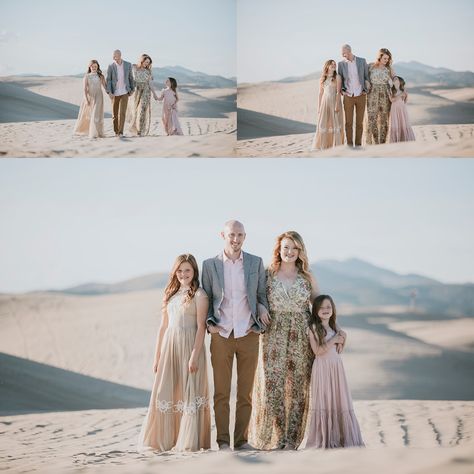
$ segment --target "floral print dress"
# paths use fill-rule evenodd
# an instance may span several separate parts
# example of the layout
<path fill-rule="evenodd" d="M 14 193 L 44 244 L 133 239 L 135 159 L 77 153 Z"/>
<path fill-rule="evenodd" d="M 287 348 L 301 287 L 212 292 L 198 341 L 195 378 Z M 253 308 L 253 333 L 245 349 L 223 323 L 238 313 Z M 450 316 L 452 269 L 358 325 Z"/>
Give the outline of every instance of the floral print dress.
<path fill-rule="evenodd" d="M 286 447 L 297 448 L 303 440 L 305 430 L 308 407 L 310 378 L 313 359 L 306 332 L 310 314 L 311 285 L 302 275 L 298 275 L 293 285 L 287 289 L 276 275 L 269 274 L 267 280 L 267 293 L 269 304 L 271 323 L 269 327 L 260 339 L 260 351 L 253 396 L 254 405 L 250 427 L 249 442 L 258 449 L 282 449 Z"/>
<path fill-rule="evenodd" d="M 134 67 L 133 71 L 135 83 L 134 102 L 132 113 L 130 120 L 131 121 L 130 130 L 133 133 L 144 136 L 149 134 L 151 118 L 151 83 L 153 79 L 151 71 L 147 69 Z"/>
<path fill-rule="evenodd" d="M 390 69 L 386 67 L 380 68 L 371 64 L 369 68 L 369 79 L 371 84 L 371 88 L 367 98 L 367 125 L 366 144 L 382 144 L 387 141 L 389 125 L 390 107 L 391 107 L 390 96 L 391 95 L 390 88 L 392 83 L 391 78 Z"/>

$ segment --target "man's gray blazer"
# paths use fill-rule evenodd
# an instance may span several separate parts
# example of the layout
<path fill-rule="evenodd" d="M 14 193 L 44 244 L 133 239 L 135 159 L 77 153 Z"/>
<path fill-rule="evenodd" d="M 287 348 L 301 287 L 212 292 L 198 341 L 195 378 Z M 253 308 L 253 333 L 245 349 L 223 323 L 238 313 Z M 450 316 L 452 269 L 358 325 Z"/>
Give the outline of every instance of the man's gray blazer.
<path fill-rule="evenodd" d="M 258 310 L 258 302 L 268 309 L 268 304 L 266 292 L 266 273 L 264 268 L 262 258 L 243 252 L 243 263 L 245 280 L 248 300 L 251 311 L 251 330 L 258 333 L 264 330 L 264 326 L 259 317 Z M 207 325 L 214 325 L 219 324 L 220 316 L 220 308 L 224 298 L 224 270 L 223 255 L 222 253 L 215 257 L 208 259 L 203 262 L 202 273 L 202 286 L 209 298 L 209 307 L 207 319 Z"/>
<path fill-rule="evenodd" d="M 359 80 L 362 87 L 363 92 L 369 93 L 366 85 L 366 81 L 369 81 L 369 75 L 368 66 L 365 58 L 360 58 L 356 56 L 356 63 L 358 74 Z M 347 89 L 346 84 L 349 76 L 347 60 L 346 62 L 345 60 L 338 63 L 338 74 L 340 75 L 342 82 L 341 87 L 344 93 Z"/>
<path fill-rule="evenodd" d="M 117 66 L 114 60 L 114 62 L 108 66 L 106 80 L 106 89 L 107 93 L 115 94 L 118 78 Z M 123 61 L 124 71 L 124 76 L 125 86 L 128 93 L 134 92 L 135 84 L 132 69 L 132 64 L 126 61 Z"/>

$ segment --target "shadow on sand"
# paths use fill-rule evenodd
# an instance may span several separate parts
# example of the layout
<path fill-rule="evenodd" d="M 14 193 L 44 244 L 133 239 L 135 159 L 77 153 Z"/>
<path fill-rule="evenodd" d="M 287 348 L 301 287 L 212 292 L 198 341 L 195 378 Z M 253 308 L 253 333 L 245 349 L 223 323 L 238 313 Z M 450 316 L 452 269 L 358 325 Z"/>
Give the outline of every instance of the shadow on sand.
<path fill-rule="evenodd" d="M 0 415 L 7 415 L 59 411 L 67 411 L 97 409 L 132 408 L 148 406 L 150 392 L 84 375 L 0 352 Z"/>

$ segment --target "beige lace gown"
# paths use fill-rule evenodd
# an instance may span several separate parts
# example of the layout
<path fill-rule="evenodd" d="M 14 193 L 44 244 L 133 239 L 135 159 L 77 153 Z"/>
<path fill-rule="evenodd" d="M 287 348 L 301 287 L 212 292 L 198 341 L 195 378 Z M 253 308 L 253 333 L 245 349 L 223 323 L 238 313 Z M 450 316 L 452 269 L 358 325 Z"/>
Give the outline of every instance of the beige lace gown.
<path fill-rule="evenodd" d="M 210 448 L 210 410 L 209 406 L 207 366 L 204 345 L 201 350 L 198 362 L 198 371 L 191 375 L 188 370 L 188 364 L 194 344 L 197 328 L 196 298 L 208 298 L 203 289 L 199 289 L 192 301 L 183 306 L 184 294 L 178 293 L 172 297 L 167 306 L 169 324 L 163 339 L 160 359 L 153 387 L 148 411 L 139 436 L 138 449 L 150 448 L 160 451 L 196 451 Z"/>
<path fill-rule="evenodd" d="M 323 88 L 323 94 L 321 98 L 321 104 L 319 110 L 317 129 L 313 140 L 311 149 L 316 150 L 326 149 L 344 144 L 344 136 L 342 102 L 340 97 L 337 93 L 337 88 L 336 81 L 329 78 L 320 86 Z M 339 105 L 338 112 L 335 112 L 336 102 Z"/>
<path fill-rule="evenodd" d="M 104 137 L 104 113 L 103 98 L 101 78 L 97 73 L 88 73 L 86 77 L 88 92 L 90 102 L 88 105 L 85 98 L 81 104 L 77 121 L 75 127 L 74 134 L 87 135 L 91 138 Z"/>
<path fill-rule="evenodd" d="M 153 79 L 151 71 L 147 69 L 134 67 L 133 71 L 135 83 L 135 89 L 133 97 L 134 101 L 129 120 L 130 120 L 130 132 L 141 136 L 148 135 L 150 130 L 151 116 L 151 83 Z"/>
<path fill-rule="evenodd" d="M 386 142 L 388 137 L 389 120 L 391 104 L 390 99 L 390 88 L 392 83 L 389 69 L 385 67 L 381 68 L 376 67 L 372 64 L 369 68 L 369 79 L 371 84 L 371 88 L 367 98 L 367 116 L 366 139 L 366 144 L 382 144 Z"/>
<path fill-rule="evenodd" d="M 309 386 L 313 357 L 306 333 L 308 325 L 311 291 L 310 283 L 299 274 L 293 284 L 288 290 L 276 276 L 268 275 L 267 282 L 267 291 L 270 313 L 272 320 L 269 327 L 260 339 L 259 361 L 255 380 L 253 396 L 253 407 L 249 435 L 249 443 L 259 449 L 281 449 L 287 446 L 297 449 L 304 437 L 309 399 Z"/>

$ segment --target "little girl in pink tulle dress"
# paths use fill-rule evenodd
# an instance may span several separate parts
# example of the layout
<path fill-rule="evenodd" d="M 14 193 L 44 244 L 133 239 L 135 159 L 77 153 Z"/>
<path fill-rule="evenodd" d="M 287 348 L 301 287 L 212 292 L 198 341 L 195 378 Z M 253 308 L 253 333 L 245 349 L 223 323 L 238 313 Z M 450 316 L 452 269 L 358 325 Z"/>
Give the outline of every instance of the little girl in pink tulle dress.
<path fill-rule="evenodd" d="M 344 333 L 337 328 L 336 321 L 336 309 L 332 298 L 328 295 L 320 295 L 314 300 L 308 333 L 310 345 L 315 356 L 312 369 L 311 380 L 310 411 L 308 421 L 308 429 L 307 448 L 333 448 L 359 446 L 364 446 L 358 422 L 353 409 L 352 401 L 340 353 L 345 341 Z"/>
<path fill-rule="evenodd" d="M 162 90 L 160 96 L 156 99 L 163 102 L 162 115 L 162 121 L 165 131 L 168 136 L 173 135 L 183 135 L 183 134 L 178 117 L 177 104 L 178 100 L 177 87 L 177 82 L 175 78 L 170 77 L 165 81 L 166 88 Z"/>
<path fill-rule="evenodd" d="M 390 115 L 390 130 L 389 132 L 390 142 L 415 141 L 415 135 L 409 121 L 407 108 L 406 104 L 408 95 L 405 89 L 405 81 L 400 76 L 395 76 L 393 79 L 392 93 L 390 97 L 391 104 Z"/>

